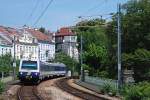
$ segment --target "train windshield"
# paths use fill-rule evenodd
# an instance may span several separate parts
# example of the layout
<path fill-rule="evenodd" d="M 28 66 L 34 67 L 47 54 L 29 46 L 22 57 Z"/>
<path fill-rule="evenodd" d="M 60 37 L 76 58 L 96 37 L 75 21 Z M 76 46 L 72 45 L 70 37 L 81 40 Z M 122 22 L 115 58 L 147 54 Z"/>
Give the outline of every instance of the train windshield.
<path fill-rule="evenodd" d="M 22 69 L 23 69 L 36 70 L 37 68 L 37 62 L 35 61 L 23 61 L 22 64 Z"/>

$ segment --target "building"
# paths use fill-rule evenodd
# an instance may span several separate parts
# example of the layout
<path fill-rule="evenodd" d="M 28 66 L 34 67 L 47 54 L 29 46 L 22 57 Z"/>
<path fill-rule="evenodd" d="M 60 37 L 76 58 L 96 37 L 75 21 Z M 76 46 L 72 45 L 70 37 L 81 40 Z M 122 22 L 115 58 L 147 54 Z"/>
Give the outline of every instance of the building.
<path fill-rule="evenodd" d="M 59 30 L 58 31 L 55 35 L 56 48 L 56 52 L 63 52 L 70 56 L 71 57 L 77 60 L 78 60 L 78 56 L 77 41 L 77 37 L 76 33 L 72 32 L 73 31 L 69 28 L 62 28 Z"/>
<path fill-rule="evenodd" d="M 0 55 L 11 54 L 12 54 L 12 44 L 10 39 L 9 38 L 8 39 L 6 35 L 5 37 L 5 34 L 0 32 Z"/>
<path fill-rule="evenodd" d="M 39 57 L 41 61 L 46 61 L 53 60 L 55 57 L 55 41 L 52 40 L 54 39 L 50 37 L 50 36 L 43 33 L 35 29 L 27 29 L 27 31 L 31 33 L 35 38 L 36 36 L 36 38 L 38 42 L 39 53 Z"/>
<path fill-rule="evenodd" d="M 40 59 L 42 61 L 46 61 L 54 59 L 55 55 L 55 44 L 51 37 L 50 39 L 49 37 L 50 36 L 45 34 L 38 31 L 38 30 L 25 27 L 20 29 L 15 29 L 13 28 L 0 26 L 0 34 L 1 32 L 0 39 L 0 45 L 1 45 L 0 49 L 2 52 L 2 49 L 4 54 L 6 51 L 7 49 L 7 52 L 9 48 L 9 51 L 11 47 L 11 53 L 13 57 L 14 55 L 14 49 L 15 51 L 15 55 L 16 59 Z M 5 45 L 5 49 L 4 47 Z"/>
<path fill-rule="evenodd" d="M 1 34 L 1 37 L 6 38 L 4 39 L 8 41 L 3 41 L 3 43 L 0 43 L 1 45 L 5 43 L 5 44 L 9 42 L 10 45 L 9 46 L 11 49 L 11 56 L 12 54 L 13 58 L 15 53 L 15 58 L 18 59 L 38 59 L 38 44 L 36 38 L 34 37 L 28 32 L 23 29 L 16 29 L 8 27 L 5 27 L 1 26 L 0 28 L 0 32 L 4 34 Z M 7 46 L 8 48 L 8 45 Z"/>
<path fill-rule="evenodd" d="M 19 29 L 17 34 L 14 35 L 14 38 L 15 48 L 13 48 L 13 50 L 15 49 L 15 55 L 17 59 L 38 59 L 38 42 L 36 38 L 37 37 L 31 36 L 33 35 L 24 29 Z"/>

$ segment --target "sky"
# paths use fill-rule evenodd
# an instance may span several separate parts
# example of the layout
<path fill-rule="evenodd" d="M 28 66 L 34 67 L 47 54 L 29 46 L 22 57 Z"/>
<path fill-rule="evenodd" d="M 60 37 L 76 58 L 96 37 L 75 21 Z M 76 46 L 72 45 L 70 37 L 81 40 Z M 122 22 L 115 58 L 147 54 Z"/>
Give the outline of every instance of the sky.
<path fill-rule="evenodd" d="M 84 19 L 93 18 L 95 17 L 93 15 L 103 15 L 103 18 L 111 17 L 107 14 L 118 11 L 117 10 L 117 4 L 120 3 L 122 4 L 128 1 L 129 0 L 53 0 L 53 1 L 44 14 L 40 19 L 37 24 L 34 24 L 38 18 L 44 10 L 50 0 L 0 0 L 0 25 L 3 26 L 20 28 L 24 25 L 26 25 L 34 28 L 39 27 L 44 27 L 49 30 L 51 31 L 55 31 L 62 27 L 66 27 L 75 25 L 75 24 L 81 20 L 81 19 L 77 18 L 82 15 Z M 91 15 L 94 17 L 85 17 L 87 16 L 91 16 Z M 98 18 L 100 17 L 98 16 L 97 16 Z"/>

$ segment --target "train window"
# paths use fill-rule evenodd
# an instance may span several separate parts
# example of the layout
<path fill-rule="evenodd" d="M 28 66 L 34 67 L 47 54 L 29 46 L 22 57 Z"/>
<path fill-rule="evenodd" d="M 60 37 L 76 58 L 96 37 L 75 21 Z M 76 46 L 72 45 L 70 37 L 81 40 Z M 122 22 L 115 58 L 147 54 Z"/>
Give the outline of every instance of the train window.
<path fill-rule="evenodd" d="M 35 70 L 37 69 L 37 62 L 35 61 L 23 61 L 22 64 L 22 69 L 26 69 Z"/>
<path fill-rule="evenodd" d="M 64 71 L 65 70 L 64 67 L 62 67 L 56 66 L 55 69 L 57 71 Z"/>

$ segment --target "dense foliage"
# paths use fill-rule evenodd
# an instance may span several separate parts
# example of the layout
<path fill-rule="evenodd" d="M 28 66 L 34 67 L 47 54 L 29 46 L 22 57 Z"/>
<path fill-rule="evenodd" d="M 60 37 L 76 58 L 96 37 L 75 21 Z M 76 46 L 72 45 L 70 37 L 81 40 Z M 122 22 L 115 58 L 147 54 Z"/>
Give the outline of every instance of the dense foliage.
<path fill-rule="evenodd" d="M 74 59 L 62 52 L 58 53 L 56 53 L 55 58 L 55 60 L 53 61 L 63 63 L 67 66 L 68 70 L 76 71 L 79 70 L 78 62 Z"/>
<path fill-rule="evenodd" d="M 106 83 L 102 86 L 100 86 L 100 92 L 106 94 L 110 95 L 111 96 L 116 96 L 117 95 L 117 91 L 116 87 L 111 84 Z"/>
<path fill-rule="evenodd" d="M 125 12 L 122 17 L 122 26 L 123 36 L 124 42 L 123 40 L 124 50 L 127 54 L 128 53 L 132 52 L 139 48 L 143 48 L 149 50 L 150 50 L 149 44 L 150 42 L 150 27 L 149 29 L 150 23 L 150 4 L 149 0 L 130 0 L 129 2 L 123 5 L 123 11 Z"/>
<path fill-rule="evenodd" d="M 108 39 L 105 33 L 105 27 L 104 25 L 105 21 L 100 19 L 95 19 L 91 20 L 86 20 L 79 22 L 76 26 L 77 28 L 75 30 L 78 34 L 79 50 L 80 48 L 80 37 L 82 34 L 83 40 L 83 59 L 84 67 L 89 70 L 90 73 L 89 74 L 93 76 L 102 76 L 107 77 L 108 75 L 107 71 L 105 70 L 108 68 L 106 68 L 108 60 Z M 103 74 L 101 73 L 105 73 L 105 75 Z"/>
<path fill-rule="evenodd" d="M 4 90 L 4 82 L 3 84 L 0 80 L 0 95 Z"/>
<path fill-rule="evenodd" d="M 150 70 L 150 59 L 149 53 L 150 51 L 149 43 L 150 45 L 150 27 L 149 29 L 150 23 L 150 4 L 149 0 L 131 0 L 122 6 L 121 22 L 122 36 L 122 54 L 123 52 L 122 58 L 123 64 L 122 62 L 123 68 L 124 69 L 133 69 L 135 74 L 134 75 L 135 80 L 137 81 L 148 80 L 150 79 L 150 74 L 149 76 Z M 106 34 L 107 34 L 109 42 L 109 57 L 111 62 L 113 66 L 109 68 L 112 68 L 116 62 L 114 59 L 115 58 L 116 60 L 117 42 L 117 30 L 116 32 L 117 20 L 116 15 L 114 15 L 113 18 L 113 20 L 107 24 Z"/>
<path fill-rule="evenodd" d="M 10 54 L 8 54 L 0 56 L 0 71 L 7 72 L 9 72 L 12 68 L 12 59 Z"/>
<path fill-rule="evenodd" d="M 150 83 L 146 82 L 140 82 L 140 83 L 133 85 L 128 85 L 124 86 L 122 93 L 123 92 L 124 99 L 127 100 L 149 100 L 150 98 Z"/>
<path fill-rule="evenodd" d="M 122 39 L 123 37 L 123 44 L 122 42 L 123 48 L 123 52 L 131 56 L 129 57 L 133 59 L 131 60 L 130 61 L 130 67 L 133 67 L 135 73 L 134 77 L 135 76 L 136 81 L 141 81 L 147 79 L 147 81 L 150 77 L 150 62 L 150 46 L 149 48 L 150 40 L 150 27 L 149 29 L 150 23 L 150 4 L 149 0 L 132 0 L 127 3 L 123 5 L 123 9 L 125 13 L 122 16 L 122 28 L 123 34 Z M 130 55 L 131 54 L 133 55 Z"/>
<path fill-rule="evenodd" d="M 0 76 L 2 71 L 5 75 L 4 76 L 6 75 L 7 76 L 10 74 L 8 73 L 13 71 L 13 59 L 11 55 L 9 54 L 4 54 L 6 55 L 1 55 L 0 58 Z M 16 60 L 16 75 L 19 69 L 20 60 Z"/>

